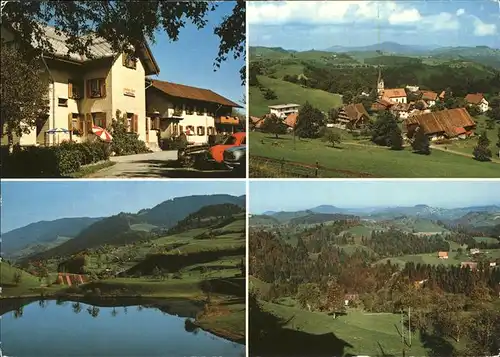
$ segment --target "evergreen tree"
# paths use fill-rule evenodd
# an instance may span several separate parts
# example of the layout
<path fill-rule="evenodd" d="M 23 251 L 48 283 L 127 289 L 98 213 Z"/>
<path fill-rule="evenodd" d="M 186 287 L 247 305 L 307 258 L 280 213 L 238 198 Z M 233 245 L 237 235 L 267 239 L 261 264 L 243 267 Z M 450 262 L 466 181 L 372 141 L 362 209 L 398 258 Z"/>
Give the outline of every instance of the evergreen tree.
<path fill-rule="evenodd" d="M 325 126 L 325 118 L 323 114 L 319 109 L 315 108 L 307 102 L 300 108 L 298 115 L 296 127 L 295 129 L 298 136 L 304 138 L 319 138 L 321 129 Z"/>
<path fill-rule="evenodd" d="M 483 131 L 479 137 L 478 142 L 476 146 L 473 151 L 474 158 L 478 161 L 484 162 L 489 161 L 491 161 L 492 153 L 489 147 L 490 143 L 490 141 L 487 137 L 486 131 Z"/>
<path fill-rule="evenodd" d="M 413 153 L 414 152 L 419 154 L 428 155 L 431 153 L 430 150 L 430 144 L 429 139 L 425 133 L 422 127 L 418 127 L 416 130 L 412 144 Z"/>

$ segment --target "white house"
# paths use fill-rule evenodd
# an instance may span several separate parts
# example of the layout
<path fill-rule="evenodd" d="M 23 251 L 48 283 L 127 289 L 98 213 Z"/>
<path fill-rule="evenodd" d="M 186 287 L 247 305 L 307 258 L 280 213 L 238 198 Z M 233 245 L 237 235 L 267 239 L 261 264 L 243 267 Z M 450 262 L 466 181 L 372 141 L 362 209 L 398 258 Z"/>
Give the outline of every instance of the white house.
<path fill-rule="evenodd" d="M 208 89 L 199 88 L 158 80 L 147 80 L 146 91 L 146 109 L 148 114 L 152 119 L 152 128 L 158 130 L 162 139 L 172 138 L 176 137 L 182 133 L 186 134 L 189 144 L 204 144 L 208 142 L 208 136 L 220 133 L 232 133 L 240 130 L 243 125 L 238 118 L 232 115 L 233 108 L 241 108 L 241 106 Z"/>
<path fill-rule="evenodd" d="M 90 136 L 92 124 L 109 129 L 118 111 L 124 116 L 124 121 L 129 131 L 137 133 L 140 140 L 144 140 L 149 147 L 157 144 L 156 134 L 150 136 L 150 123 L 146 117 L 145 76 L 159 73 L 159 68 L 146 41 L 136 48 L 134 58 L 126 54 L 114 53 L 110 44 L 96 36 L 89 49 L 93 56 L 90 58 L 76 54 L 67 55 L 68 49 L 65 42 L 66 38 L 65 34 L 57 34 L 53 27 L 47 26 L 45 30 L 47 38 L 55 49 L 53 54 L 45 54 L 41 59 L 49 84 L 48 115 L 39 118 L 37 125 L 31 129 L 31 133 L 15 139 L 21 145 L 52 145 L 64 140 L 81 141 Z M 2 38 L 9 42 L 13 42 L 13 28 L 2 29 Z M 47 134 L 47 131 L 54 128 L 67 128 L 70 133 Z M 2 143 L 7 139 L 3 136 Z"/>
<path fill-rule="evenodd" d="M 284 119 L 290 114 L 294 113 L 298 113 L 300 106 L 299 104 L 293 104 L 291 103 L 289 104 L 273 105 L 269 106 L 270 114 L 274 114 L 279 118 Z"/>
<path fill-rule="evenodd" d="M 438 95 L 436 92 L 430 91 L 421 91 L 422 95 L 421 100 L 422 100 L 426 103 L 428 107 L 431 107 L 435 105 L 437 100 L 438 100 Z"/>
<path fill-rule="evenodd" d="M 407 97 L 406 92 L 404 88 L 397 88 L 395 89 L 384 89 L 382 95 L 383 98 L 386 98 L 392 102 L 397 103 L 402 103 L 406 104 L 407 102 Z"/>
<path fill-rule="evenodd" d="M 465 98 L 466 103 L 469 105 L 477 105 L 482 113 L 483 113 L 489 110 L 489 104 L 482 93 L 477 93 L 475 94 L 468 94 Z"/>

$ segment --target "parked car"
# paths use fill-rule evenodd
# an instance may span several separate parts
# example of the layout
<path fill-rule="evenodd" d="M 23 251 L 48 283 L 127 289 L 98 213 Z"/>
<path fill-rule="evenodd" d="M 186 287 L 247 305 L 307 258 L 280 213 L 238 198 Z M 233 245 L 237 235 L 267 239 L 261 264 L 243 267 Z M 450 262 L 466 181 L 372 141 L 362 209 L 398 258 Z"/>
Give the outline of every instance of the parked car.
<path fill-rule="evenodd" d="M 223 154 L 224 162 L 225 165 L 230 168 L 236 173 L 240 176 L 244 177 L 246 173 L 246 145 L 242 145 L 238 146 L 235 146 L 225 150 Z"/>
<path fill-rule="evenodd" d="M 238 132 L 232 134 L 221 144 L 213 146 L 209 149 L 209 159 L 218 163 L 223 163 L 224 159 L 224 151 L 230 148 L 238 146 L 246 145 L 246 132 Z"/>

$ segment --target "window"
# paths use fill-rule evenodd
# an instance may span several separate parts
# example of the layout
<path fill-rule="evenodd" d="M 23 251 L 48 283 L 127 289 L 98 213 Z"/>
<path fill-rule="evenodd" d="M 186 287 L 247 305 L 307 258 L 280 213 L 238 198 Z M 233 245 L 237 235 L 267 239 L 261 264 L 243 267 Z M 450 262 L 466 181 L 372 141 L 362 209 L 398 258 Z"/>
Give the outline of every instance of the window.
<path fill-rule="evenodd" d="M 173 136 L 175 136 L 179 135 L 179 131 L 178 133 L 179 128 L 178 124 L 173 124 L 172 127 L 171 131 Z"/>
<path fill-rule="evenodd" d="M 87 96 L 91 98 L 104 98 L 106 95 L 106 87 L 105 80 L 104 78 L 101 78 L 97 79 L 92 79 L 87 81 Z"/>
<path fill-rule="evenodd" d="M 173 116 L 182 116 L 183 109 L 181 105 L 175 105 L 174 107 L 174 111 Z"/>
<path fill-rule="evenodd" d="M 181 125 L 179 125 L 179 133 L 178 131 L 179 135 L 183 133 L 183 126 Z"/>
<path fill-rule="evenodd" d="M 204 115 L 205 111 L 205 109 L 201 107 L 196 107 L 196 114 L 199 115 Z"/>
<path fill-rule="evenodd" d="M 102 128 L 106 128 L 106 118 L 105 113 L 92 113 L 93 124 Z"/>
<path fill-rule="evenodd" d="M 186 105 L 186 114 L 188 115 L 192 115 L 194 113 L 194 109 L 193 106 L 189 105 Z"/>
<path fill-rule="evenodd" d="M 229 136 L 225 141 L 223 144 L 226 145 L 235 145 L 236 143 L 236 137 L 234 136 Z"/>
<path fill-rule="evenodd" d="M 186 135 L 190 136 L 193 135 L 194 135 L 194 130 L 195 130 L 194 126 L 190 125 L 186 127 Z"/>
<path fill-rule="evenodd" d="M 72 112 L 71 126 L 70 130 L 74 132 L 79 130 L 80 128 L 80 119 L 79 114 L 73 113 Z"/>
<path fill-rule="evenodd" d="M 68 107 L 68 99 L 66 98 L 58 98 L 58 106 L 63 107 Z"/>
<path fill-rule="evenodd" d="M 204 136 L 205 134 L 205 127 L 201 126 L 198 126 L 197 129 L 197 135 L 200 136 Z"/>
<path fill-rule="evenodd" d="M 127 132 L 131 132 L 133 131 L 133 127 L 134 123 L 133 124 L 134 114 L 132 113 L 126 113 L 126 120 L 125 124 L 127 129 Z"/>
<path fill-rule="evenodd" d="M 68 98 L 75 99 L 80 99 L 83 97 L 82 84 L 72 80 L 69 80 L 68 83 Z"/>
<path fill-rule="evenodd" d="M 136 69 L 137 63 L 137 58 L 136 58 L 131 54 L 124 53 L 122 56 L 122 60 L 123 66 L 124 66 L 131 69 Z"/>
<path fill-rule="evenodd" d="M 210 135 L 215 135 L 215 131 L 213 126 L 212 128 L 211 126 L 207 128 L 207 134 Z"/>

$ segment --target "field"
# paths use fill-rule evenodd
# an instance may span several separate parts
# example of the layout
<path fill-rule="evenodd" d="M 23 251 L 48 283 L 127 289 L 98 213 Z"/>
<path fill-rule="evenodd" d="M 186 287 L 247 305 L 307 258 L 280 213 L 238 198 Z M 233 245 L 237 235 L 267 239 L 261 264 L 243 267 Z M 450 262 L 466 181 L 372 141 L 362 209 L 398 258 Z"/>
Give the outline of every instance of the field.
<path fill-rule="evenodd" d="M 391 355 L 400 356 L 402 349 L 401 336 L 396 327 L 400 325 L 400 315 L 385 313 L 366 313 L 356 310 L 349 310 L 346 316 L 340 316 L 335 319 L 327 314 L 318 312 L 309 312 L 299 308 L 270 303 L 263 303 L 265 310 L 285 320 L 291 320 L 283 327 L 296 332 L 296 340 L 288 343 L 299 343 L 299 339 L 306 340 L 306 333 L 311 341 L 323 341 L 323 345 L 332 344 L 331 353 L 355 354 L 387 356 Z M 412 338 L 411 348 L 405 348 L 409 356 L 425 356 L 431 352 L 432 344 L 424 342 L 419 333 L 414 332 Z"/>
<path fill-rule="evenodd" d="M 499 242 L 500 241 L 496 238 L 492 237 L 473 237 L 475 241 L 479 243 L 482 242 L 489 244 L 494 244 Z"/>
<path fill-rule="evenodd" d="M 410 255 L 399 256 L 397 257 L 386 258 L 379 261 L 375 264 L 385 264 L 389 259 L 392 264 L 397 264 L 403 267 L 406 263 L 411 262 L 417 264 L 444 265 L 448 266 L 459 265 L 462 261 L 466 261 L 470 260 L 467 256 L 463 255 L 459 259 L 455 259 L 456 253 L 449 253 L 449 259 L 442 259 L 438 258 L 437 253 L 429 253 Z"/>
<path fill-rule="evenodd" d="M 341 143 L 341 148 L 332 148 L 320 140 L 296 140 L 295 147 L 292 136 L 284 135 L 279 139 L 275 139 L 268 134 L 257 132 L 251 132 L 251 155 L 290 160 L 296 162 L 312 165 L 318 164 L 329 169 L 339 171 L 326 171 L 321 173 L 321 177 L 345 177 L 344 171 L 354 172 L 361 176 L 368 174 L 377 177 L 415 177 L 436 178 L 440 177 L 469 178 L 500 178 L 500 166 L 496 163 L 481 163 L 470 158 L 437 150 L 433 150 L 430 156 L 413 154 L 409 148 L 402 151 L 393 151 L 383 147 L 368 147 L 351 143 Z"/>
<path fill-rule="evenodd" d="M 303 105 L 307 101 L 312 105 L 327 113 L 333 107 L 339 107 L 342 103 L 341 96 L 320 90 L 308 88 L 303 88 L 302 86 L 284 81 L 280 79 L 275 79 L 264 76 L 258 76 L 258 80 L 264 87 L 272 89 L 276 94 L 278 98 L 273 100 L 266 100 L 258 87 L 250 87 L 249 101 L 250 115 L 261 117 L 269 112 L 268 106 L 277 104 L 292 103 Z"/>

